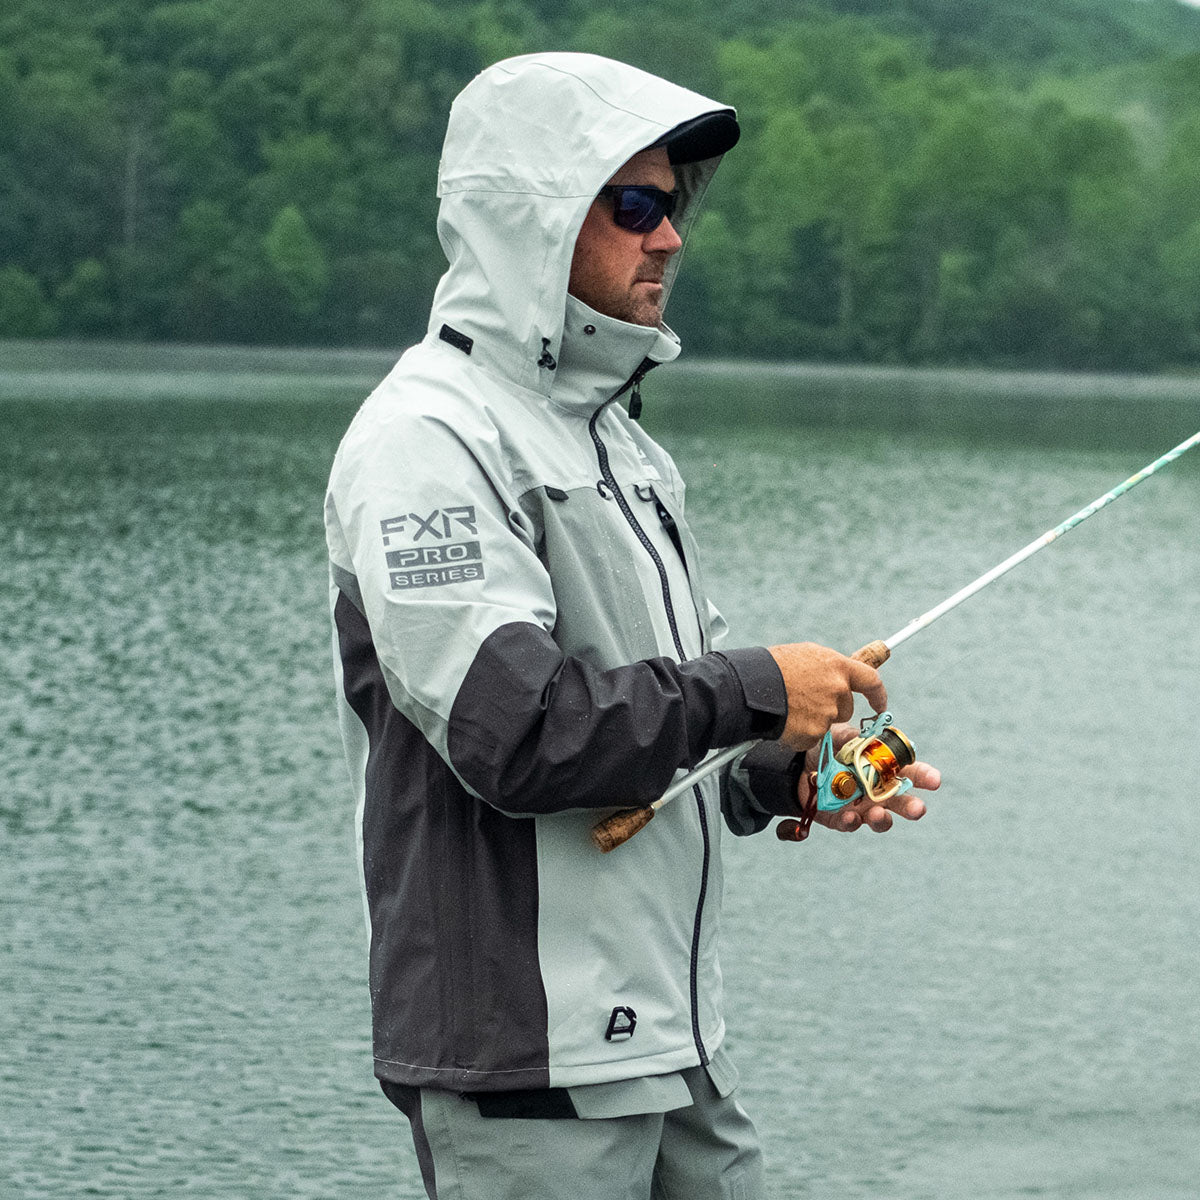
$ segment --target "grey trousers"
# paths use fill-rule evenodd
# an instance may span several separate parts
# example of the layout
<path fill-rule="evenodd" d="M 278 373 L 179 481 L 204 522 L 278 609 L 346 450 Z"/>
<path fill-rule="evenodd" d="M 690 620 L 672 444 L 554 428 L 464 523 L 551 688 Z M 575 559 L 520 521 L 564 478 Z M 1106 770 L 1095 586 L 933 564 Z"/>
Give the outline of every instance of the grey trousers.
<path fill-rule="evenodd" d="M 388 1094 L 409 1118 L 429 1200 L 763 1200 L 762 1158 L 756 1129 L 733 1094 L 722 1098 L 706 1076 L 692 1088 L 694 1103 L 667 1112 L 596 1119 L 534 1119 L 482 1117 L 476 1103 L 453 1092 L 388 1086 Z"/>

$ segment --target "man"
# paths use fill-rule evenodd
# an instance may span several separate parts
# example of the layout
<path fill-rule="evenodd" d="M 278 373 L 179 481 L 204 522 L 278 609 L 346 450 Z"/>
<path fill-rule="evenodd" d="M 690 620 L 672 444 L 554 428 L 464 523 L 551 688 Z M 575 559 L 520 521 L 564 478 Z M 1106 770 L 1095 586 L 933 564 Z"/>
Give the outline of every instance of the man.
<path fill-rule="evenodd" d="M 725 626 L 709 603 L 674 463 L 635 423 L 644 374 L 679 354 L 679 339 L 661 322 L 686 228 L 721 156 L 739 136 L 733 111 L 640 71 L 590 55 L 549 54 L 506 60 L 479 75 L 453 104 L 439 175 L 439 234 L 450 265 L 437 290 L 427 338 L 408 351 L 356 416 L 336 456 L 326 506 L 342 729 L 355 783 L 370 937 L 375 1070 L 387 1095 L 409 1116 L 429 1197 L 606 1199 L 651 1196 L 691 1200 L 760 1196 L 760 1157 L 753 1127 L 735 1099 L 736 1074 L 725 1053 L 716 939 L 720 891 L 719 822 L 744 835 L 801 809 L 810 794 L 804 752 L 852 712 L 854 691 L 881 709 L 885 692 L 874 669 L 814 644 L 716 651 Z M 616 808 L 649 802 L 709 751 L 753 737 L 768 739 L 724 774 L 708 778 L 613 855 L 600 855 L 588 839 L 593 824 Z M 821 820 L 840 828 L 889 826 L 887 807 L 858 805 Z M 919 786 L 936 786 L 936 773 L 921 763 L 911 770 Z M 895 809 L 914 820 L 925 807 L 910 797 Z"/>

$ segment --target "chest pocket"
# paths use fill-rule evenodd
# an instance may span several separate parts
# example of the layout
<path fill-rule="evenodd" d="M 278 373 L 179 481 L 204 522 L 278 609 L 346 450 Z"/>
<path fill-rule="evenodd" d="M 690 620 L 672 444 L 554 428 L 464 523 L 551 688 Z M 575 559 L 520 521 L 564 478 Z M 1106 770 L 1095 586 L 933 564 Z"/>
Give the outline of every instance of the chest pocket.
<path fill-rule="evenodd" d="M 678 626 L 688 657 L 708 650 L 707 624 L 701 615 L 707 612 L 707 602 L 698 583 L 698 552 L 682 517 L 676 510 L 666 490 L 657 479 L 648 479 L 632 488 L 635 515 L 653 541 L 667 572 L 672 603 Z"/>
<path fill-rule="evenodd" d="M 695 623 L 699 636 L 701 653 L 711 650 L 707 615 L 709 607 L 698 547 L 670 492 L 655 481 L 648 480 L 636 489 L 637 498 L 653 511 L 658 526 L 675 550 L 687 592 L 675 587 L 677 608 L 681 615 L 689 610 L 695 614 Z"/>
<path fill-rule="evenodd" d="M 688 559 L 684 549 L 681 532 L 674 517 L 658 497 L 653 484 L 637 484 L 634 489 L 637 499 L 645 503 L 652 504 L 659 521 L 674 547 L 686 573 L 691 574 L 688 570 Z"/>
<path fill-rule="evenodd" d="M 564 490 L 545 486 L 537 490 L 539 551 L 550 578 L 556 601 L 555 640 L 566 653 L 576 655 L 603 669 L 661 655 L 677 656 L 664 591 L 655 561 L 613 498 L 593 487 Z M 663 505 L 663 521 L 651 482 L 637 490 L 628 483 L 622 491 L 634 517 L 666 571 L 668 598 L 687 658 L 699 653 L 702 641 L 685 563 L 687 541 L 674 526 L 675 519 Z"/>

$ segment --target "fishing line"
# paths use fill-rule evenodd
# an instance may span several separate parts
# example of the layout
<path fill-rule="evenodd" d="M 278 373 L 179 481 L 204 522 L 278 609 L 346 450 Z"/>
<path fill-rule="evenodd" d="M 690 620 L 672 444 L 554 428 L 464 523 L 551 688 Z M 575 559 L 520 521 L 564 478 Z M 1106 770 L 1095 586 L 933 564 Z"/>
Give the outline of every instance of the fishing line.
<path fill-rule="evenodd" d="M 890 657 L 891 651 L 1039 551 L 1054 542 L 1166 465 L 1200 443 L 1199 431 L 1180 444 L 1027 545 L 884 640 L 871 642 L 851 656 L 878 668 Z M 678 779 L 655 801 L 647 807 L 619 812 L 599 823 L 592 831 L 592 841 L 606 853 L 626 841 L 652 819 L 658 809 L 694 786 L 702 779 L 745 753 L 758 743 L 753 739 L 721 750 Z"/>

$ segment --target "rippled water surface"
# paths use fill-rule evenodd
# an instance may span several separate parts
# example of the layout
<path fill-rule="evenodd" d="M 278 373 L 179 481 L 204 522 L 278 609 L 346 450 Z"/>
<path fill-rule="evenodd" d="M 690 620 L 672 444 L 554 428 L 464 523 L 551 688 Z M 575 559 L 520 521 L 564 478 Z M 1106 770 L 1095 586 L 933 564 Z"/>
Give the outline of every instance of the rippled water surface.
<path fill-rule="evenodd" d="M 390 356 L 0 345 L 0 1197 L 421 1197 L 405 1127 L 371 1081 L 363 932 L 346 780 L 332 710 L 320 500 L 331 454 L 352 410 Z M 768 1149 L 773 1198 L 1195 1197 L 1200 1170 L 1200 956 L 1194 705 L 1200 662 L 1200 463 L 1184 458 L 898 650 L 885 671 L 897 720 L 947 778 L 928 819 L 885 836 L 816 836 L 805 846 L 727 839 L 725 961 L 731 1046 Z M 646 383 L 647 422 L 681 464 L 714 591 L 741 644 L 810 638 L 846 648 L 889 634 L 1200 427 L 1200 385 L 1170 381 L 677 366 Z"/>

